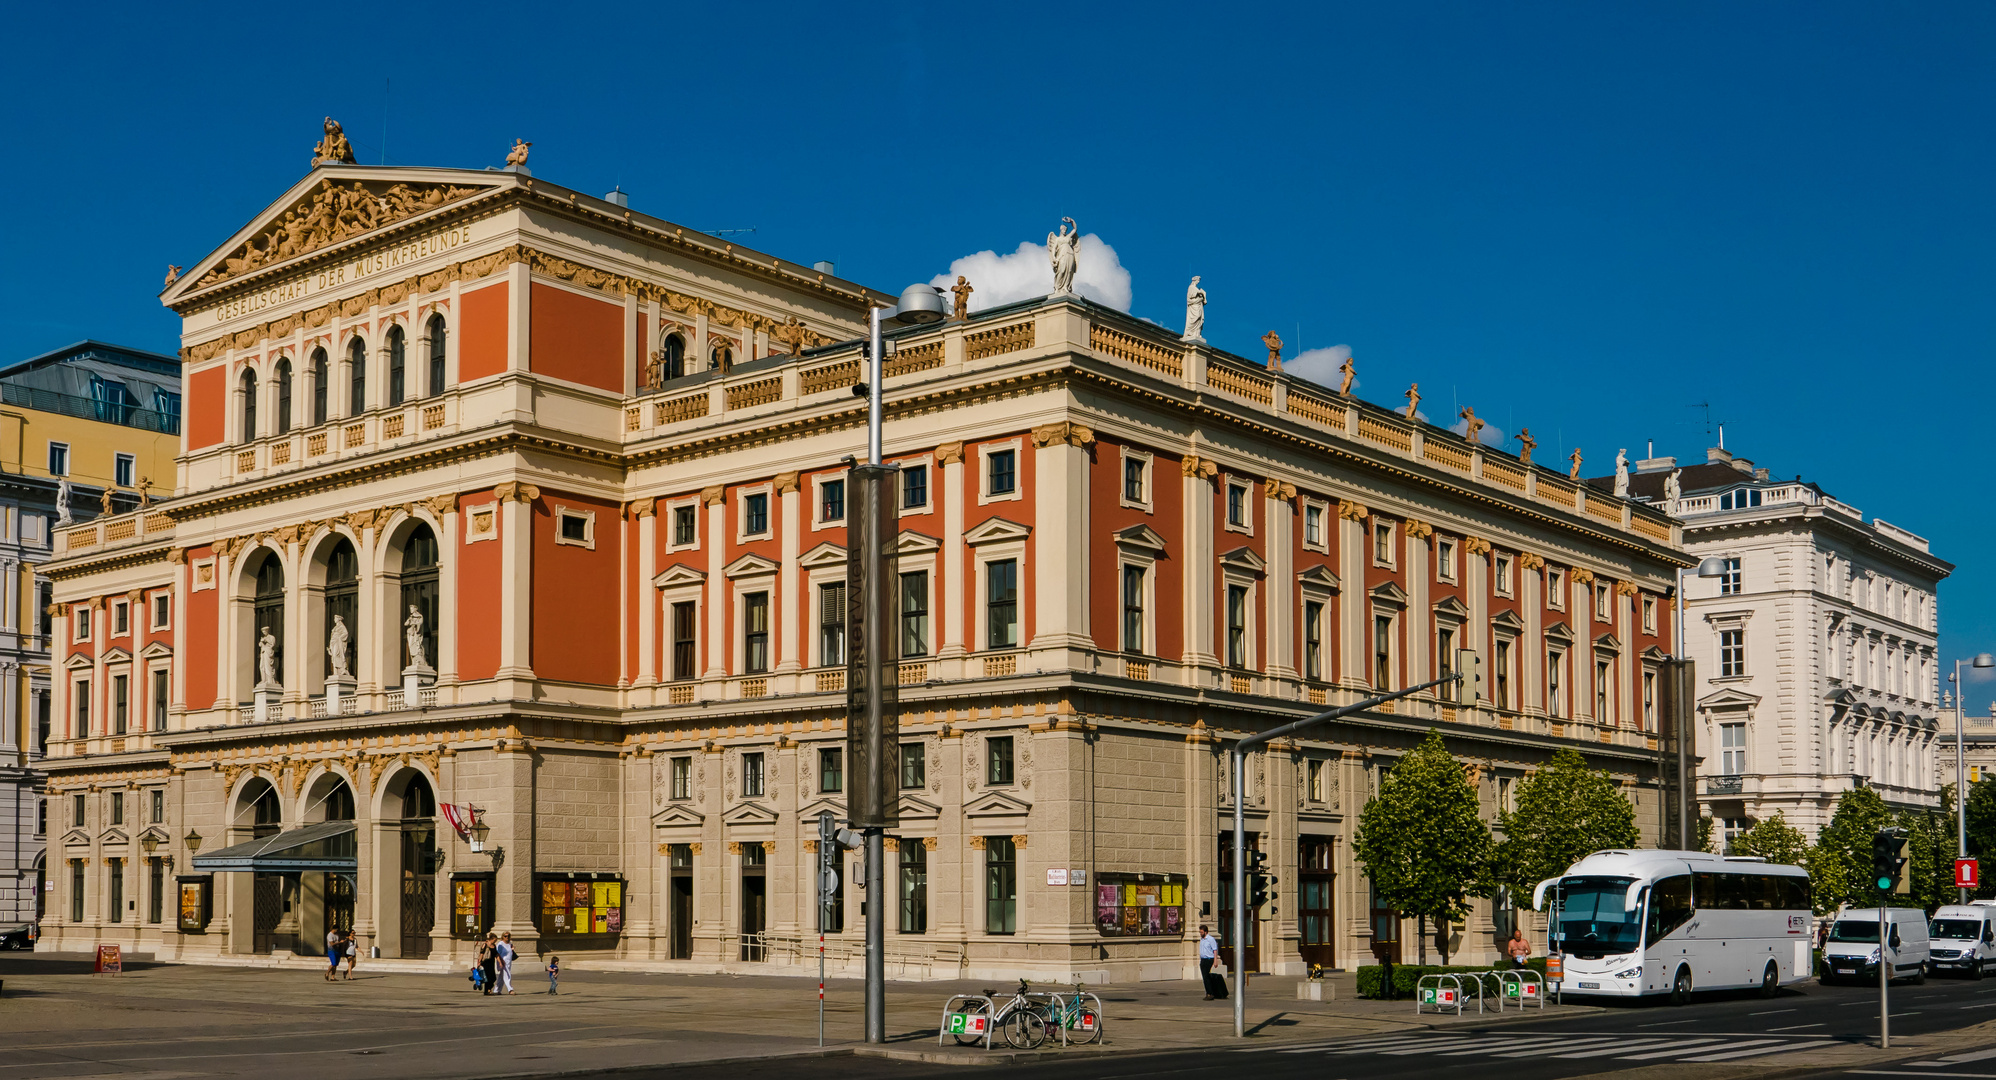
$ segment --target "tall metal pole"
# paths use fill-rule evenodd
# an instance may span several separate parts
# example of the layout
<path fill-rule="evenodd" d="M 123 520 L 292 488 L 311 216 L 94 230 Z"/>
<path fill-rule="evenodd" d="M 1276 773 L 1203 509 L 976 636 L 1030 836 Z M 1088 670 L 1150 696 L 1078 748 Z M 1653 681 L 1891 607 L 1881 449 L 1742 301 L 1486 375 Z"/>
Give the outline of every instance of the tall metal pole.
<path fill-rule="evenodd" d="M 1879 914 L 1879 931 L 1880 943 L 1879 958 L 1880 1020 L 1881 1048 L 1889 1048 L 1889 982 L 1892 959 L 1888 954 L 1890 937 L 1885 894 L 1881 891 Z"/>
<path fill-rule="evenodd" d="M 1247 917 L 1245 898 L 1245 844 L 1244 840 L 1245 752 L 1237 745 L 1232 754 L 1233 835 L 1232 839 L 1233 859 L 1232 901 L 1233 905 L 1233 960 L 1229 974 L 1234 976 L 1233 1001 L 1234 1030 L 1237 1037 L 1245 1037 L 1244 1013 Z"/>
<path fill-rule="evenodd" d="M 865 828 L 865 928 L 866 944 L 864 1004 L 866 1042 L 877 1045 L 886 1041 L 884 966 L 883 829 Z M 882 465 L 882 385 L 884 372 L 882 336 L 883 308 L 876 306 L 870 310 L 869 331 L 868 426 L 868 465 Z M 865 588 L 868 593 L 864 649 L 873 674 L 881 678 L 891 677 L 883 663 L 886 632 L 879 619 L 870 616 L 883 608 L 875 599 L 887 585 L 882 572 L 883 554 L 877 542 L 869 542 Z M 868 712 L 876 715 L 883 705 L 879 684 L 869 679 Z M 878 772 L 883 746 L 871 745 L 867 757 L 867 767 Z M 877 736 L 883 726 L 869 714 L 869 736 Z M 870 541 L 879 535 L 879 528 L 870 529 Z"/>
<path fill-rule="evenodd" d="M 868 418 L 867 423 L 868 436 L 867 463 L 871 465 L 882 465 L 882 430 L 883 422 L 882 389 L 884 366 L 883 360 L 882 317 L 885 309 L 877 306 L 870 309 L 869 334 Z"/>
<path fill-rule="evenodd" d="M 1688 742 L 1686 738 L 1686 692 L 1693 690 L 1678 670 L 1672 672 L 1678 684 L 1674 688 L 1671 722 L 1677 727 L 1673 735 L 1677 759 L 1676 777 L 1679 820 L 1678 838 L 1680 850 L 1692 850 L 1694 833 L 1691 815 L 1692 805 L 1692 779 L 1689 773 L 1690 768 Z M 1679 661 L 1689 659 L 1685 643 L 1685 568 L 1677 570 L 1677 598 L 1674 633 L 1674 652 Z"/>
<path fill-rule="evenodd" d="M 1960 676 L 1961 661 L 1957 659 L 1954 663 L 1951 681 L 1955 707 L 1956 731 L 1956 773 L 1955 796 L 1958 838 L 1958 860 L 1967 858 L 1965 815 L 1965 754 L 1963 698 Z M 1969 890 L 1965 887 L 1958 887 L 1958 903 L 1967 905 Z"/>

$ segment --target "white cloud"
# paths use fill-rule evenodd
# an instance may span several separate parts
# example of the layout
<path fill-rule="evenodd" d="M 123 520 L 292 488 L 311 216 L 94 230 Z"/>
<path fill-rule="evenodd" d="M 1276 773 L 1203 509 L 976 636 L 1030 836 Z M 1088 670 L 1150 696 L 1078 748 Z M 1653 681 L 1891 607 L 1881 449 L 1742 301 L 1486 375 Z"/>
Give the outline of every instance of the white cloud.
<path fill-rule="evenodd" d="M 1506 431 L 1486 422 L 1479 434 L 1479 441 L 1485 445 L 1501 449 L 1507 445 L 1508 437 Z M 1468 426 L 1465 420 L 1459 419 L 1448 429 L 1458 435 L 1465 435 Z"/>
<path fill-rule="evenodd" d="M 956 276 L 965 276 L 974 289 L 968 308 L 973 312 L 1050 294 L 1055 288 L 1050 260 L 1044 244 L 1026 240 L 1013 252 L 1002 256 L 989 249 L 954 260 L 947 273 L 933 277 L 931 284 L 946 289 L 955 284 Z M 1132 303 L 1131 275 L 1122 265 L 1114 248 L 1092 233 L 1083 235 L 1078 248 L 1074 290 L 1083 297 L 1127 313 Z"/>
<path fill-rule="evenodd" d="M 1334 389 L 1341 385 L 1342 377 L 1339 368 L 1352 353 L 1350 345 L 1339 344 L 1331 347 L 1307 350 L 1283 361 L 1283 370 L 1288 373 Z M 1355 391 L 1360 384 L 1356 380 L 1354 384 Z"/>

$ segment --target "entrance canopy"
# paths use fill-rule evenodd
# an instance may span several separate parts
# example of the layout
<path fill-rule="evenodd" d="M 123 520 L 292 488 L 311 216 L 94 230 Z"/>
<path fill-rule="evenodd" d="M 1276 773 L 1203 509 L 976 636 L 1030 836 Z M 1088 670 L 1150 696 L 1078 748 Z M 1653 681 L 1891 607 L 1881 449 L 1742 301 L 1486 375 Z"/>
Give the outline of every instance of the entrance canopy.
<path fill-rule="evenodd" d="M 193 866 L 198 871 L 277 873 L 315 872 L 357 873 L 356 826 L 353 821 L 331 821 L 285 831 L 194 857 Z"/>

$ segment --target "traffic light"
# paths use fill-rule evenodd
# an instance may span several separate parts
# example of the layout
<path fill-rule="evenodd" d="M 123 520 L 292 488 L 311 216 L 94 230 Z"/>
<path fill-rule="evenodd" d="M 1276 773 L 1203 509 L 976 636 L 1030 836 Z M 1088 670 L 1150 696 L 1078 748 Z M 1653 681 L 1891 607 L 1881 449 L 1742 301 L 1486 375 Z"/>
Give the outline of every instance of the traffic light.
<path fill-rule="evenodd" d="M 1467 649 L 1458 649 L 1455 656 L 1456 671 L 1462 675 L 1462 681 L 1456 686 L 1456 699 L 1459 703 L 1472 705 L 1485 698 L 1483 660 L 1478 651 Z"/>
<path fill-rule="evenodd" d="M 1875 888 L 1882 893 L 1899 892 L 1904 884 L 1903 878 L 1907 860 L 1903 853 L 1907 842 L 1907 831 L 1901 827 L 1877 831 L 1873 843 L 1873 872 Z"/>
<path fill-rule="evenodd" d="M 1260 917 L 1261 909 L 1267 907 L 1266 916 L 1273 916 L 1278 909 L 1273 901 L 1277 877 L 1267 871 L 1267 855 L 1259 851 L 1249 852 L 1249 859 L 1246 871 L 1248 894 L 1248 910 Z"/>

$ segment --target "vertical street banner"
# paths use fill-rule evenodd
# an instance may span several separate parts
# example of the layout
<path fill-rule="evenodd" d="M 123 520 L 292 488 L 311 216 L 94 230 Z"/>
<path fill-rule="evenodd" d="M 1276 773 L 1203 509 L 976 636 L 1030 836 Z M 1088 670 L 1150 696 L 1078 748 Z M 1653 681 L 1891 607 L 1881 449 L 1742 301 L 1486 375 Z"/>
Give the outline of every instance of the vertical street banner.
<path fill-rule="evenodd" d="M 899 784 L 897 609 L 900 583 L 897 568 L 899 468 L 863 465 L 848 470 L 847 686 L 848 692 L 847 804 L 849 825 L 857 829 L 898 827 Z"/>

